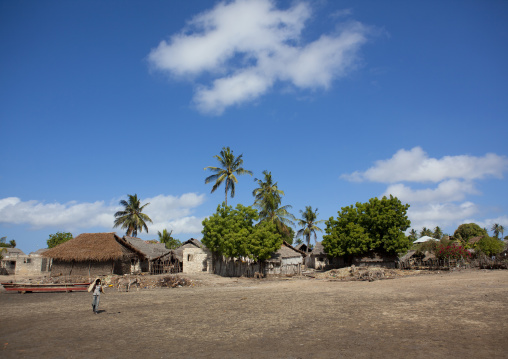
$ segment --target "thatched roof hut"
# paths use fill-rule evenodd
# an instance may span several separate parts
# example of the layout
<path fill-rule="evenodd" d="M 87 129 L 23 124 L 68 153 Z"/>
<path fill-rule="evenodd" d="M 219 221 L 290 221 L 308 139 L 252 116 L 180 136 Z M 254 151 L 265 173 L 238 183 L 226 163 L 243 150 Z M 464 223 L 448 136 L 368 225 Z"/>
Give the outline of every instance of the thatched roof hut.
<path fill-rule="evenodd" d="M 116 273 L 117 274 L 123 274 L 130 273 L 131 260 L 144 260 L 147 256 L 129 243 L 116 235 L 113 231 L 109 233 L 85 233 L 46 251 L 42 253 L 42 257 L 48 257 L 53 259 L 52 274 L 73 275 L 79 274 L 80 275 L 92 274 L 96 275 Z"/>
<path fill-rule="evenodd" d="M 141 239 L 136 237 L 124 236 L 123 239 L 131 245 L 137 249 L 145 255 L 148 260 L 151 260 L 161 256 L 169 252 L 170 250 L 166 248 L 164 243 L 149 243 Z"/>

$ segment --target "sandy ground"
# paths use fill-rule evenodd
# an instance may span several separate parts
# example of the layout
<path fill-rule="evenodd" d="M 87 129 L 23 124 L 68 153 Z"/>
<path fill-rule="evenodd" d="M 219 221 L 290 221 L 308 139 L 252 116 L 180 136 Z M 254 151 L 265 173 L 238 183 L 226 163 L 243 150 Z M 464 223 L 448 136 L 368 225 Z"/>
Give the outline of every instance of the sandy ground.
<path fill-rule="evenodd" d="M 414 276 L 370 282 L 348 282 L 317 279 L 265 280 L 220 278 L 209 275 L 193 277 L 200 286 L 120 292 L 110 289 L 101 298 L 101 312 L 97 315 L 92 314 L 90 293 L 0 293 L 1 316 L 0 325 L 0 357 L 5 358 L 191 358 L 472 358 L 508 358 L 508 270 L 477 270 Z"/>

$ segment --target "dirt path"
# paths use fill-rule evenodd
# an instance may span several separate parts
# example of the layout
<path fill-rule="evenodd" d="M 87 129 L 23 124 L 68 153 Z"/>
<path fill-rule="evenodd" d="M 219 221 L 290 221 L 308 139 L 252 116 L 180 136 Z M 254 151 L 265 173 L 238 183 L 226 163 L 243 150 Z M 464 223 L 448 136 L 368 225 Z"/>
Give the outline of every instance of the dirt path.
<path fill-rule="evenodd" d="M 142 290 L 138 292 L 120 293 L 110 289 L 101 299 L 101 314 L 92 315 L 90 293 L 37 293 L 29 294 L 1 293 L 0 358 L 166 358 L 178 356 L 184 358 L 395 358 L 407 357 L 418 358 L 499 358 L 508 356 L 508 271 L 465 271 L 454 273 L 409 277 L 371 282 L 333 282 L 321 280 L 295 280 L 275 281 L 240 279 L 203 279 L 202 286 L 171 289 Z"/>

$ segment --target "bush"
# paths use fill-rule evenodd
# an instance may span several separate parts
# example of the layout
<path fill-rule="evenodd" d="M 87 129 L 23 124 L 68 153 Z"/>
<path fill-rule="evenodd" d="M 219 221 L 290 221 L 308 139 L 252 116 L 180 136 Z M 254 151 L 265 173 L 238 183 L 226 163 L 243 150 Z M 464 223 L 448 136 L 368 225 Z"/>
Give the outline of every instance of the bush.
<path fill-rule="evenodd" d="M 498 239 L 493 237 L 485 236 L 477 242 L 477 249 L 479 250 L 488 256 L 493 256 L 499 254 L 504 248 L 504 243 Z"/>
<path fill-rule="evenodd" d="M 436 257 L 440 259 L 452 259 L 469 258 L 471 257 L 471 253 L 463 247 L 459 245 L 446 245 L 441 243 L 437 245 L 435 253 Z"/>

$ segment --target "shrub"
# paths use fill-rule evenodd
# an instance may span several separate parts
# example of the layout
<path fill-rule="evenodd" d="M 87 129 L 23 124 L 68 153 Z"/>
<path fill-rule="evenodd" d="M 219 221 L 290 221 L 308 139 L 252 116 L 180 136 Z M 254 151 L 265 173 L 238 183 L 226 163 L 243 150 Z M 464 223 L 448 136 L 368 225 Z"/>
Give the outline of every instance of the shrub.
<path fill-rule="evenodd" d="M 450 245 L 438 244 L 435 253 L 436 257 L 440 259 L 451 259 L 470 258 L 472 254 L 463 247 L 459 245 Z"/>

